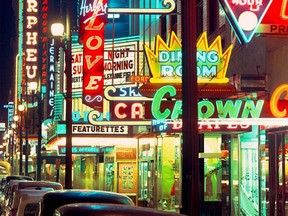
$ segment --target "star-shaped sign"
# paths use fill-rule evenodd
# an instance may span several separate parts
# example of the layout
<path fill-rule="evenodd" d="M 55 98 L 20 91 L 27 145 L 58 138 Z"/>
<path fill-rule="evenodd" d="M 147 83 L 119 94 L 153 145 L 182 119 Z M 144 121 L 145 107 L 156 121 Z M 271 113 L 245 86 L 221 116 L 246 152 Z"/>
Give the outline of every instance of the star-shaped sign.
<path fill-rule="evenodd" d="M 240 41 L 245 43 L 249 43 L 254 35 L 256 30 L 271 4 L 273 0 L 219 0 L 221 4 L 225 11 L 227 17 Z"/>

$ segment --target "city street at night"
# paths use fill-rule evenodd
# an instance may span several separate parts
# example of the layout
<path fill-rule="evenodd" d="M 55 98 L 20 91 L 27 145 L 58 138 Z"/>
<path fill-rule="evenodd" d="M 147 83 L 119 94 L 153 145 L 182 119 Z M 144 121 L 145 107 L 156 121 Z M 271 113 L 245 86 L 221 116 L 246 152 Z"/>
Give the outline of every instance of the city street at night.
<path fill-rule="evenodd" d="M 288 1 L 282 0 L 116 0 L 0 0 L 0 143 L 0 216 L 29 216 L 123 215 L 212 216 L 281 216 L 288 215 L 288 108 L 288 60 Z"/>

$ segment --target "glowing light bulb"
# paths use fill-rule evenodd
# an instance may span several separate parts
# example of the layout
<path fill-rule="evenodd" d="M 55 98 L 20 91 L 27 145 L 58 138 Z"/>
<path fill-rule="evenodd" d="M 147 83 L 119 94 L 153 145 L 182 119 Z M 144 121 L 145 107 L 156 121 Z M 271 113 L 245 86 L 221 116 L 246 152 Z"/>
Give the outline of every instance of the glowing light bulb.
<path fill-rule="evenodd" d="M 252 31 L 256 27 L 258 22 L 258 18 L 257 18 L 256 14 L 250 11 L 246 11 L 244 12 L 240 15 L 238 20 L 239 24 L 240 27 L 245 31 Z"/>

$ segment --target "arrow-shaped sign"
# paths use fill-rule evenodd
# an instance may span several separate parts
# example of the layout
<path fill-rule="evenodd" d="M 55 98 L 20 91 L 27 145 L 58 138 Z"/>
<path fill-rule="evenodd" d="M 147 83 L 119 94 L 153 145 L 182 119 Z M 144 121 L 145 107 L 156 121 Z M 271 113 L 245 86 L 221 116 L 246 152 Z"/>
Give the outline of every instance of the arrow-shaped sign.
<path fill-rule="evenodd" d="M 219 0 L 221 4 L 225 11 L 227 17 L 240 41 L 246 43 L 250 42 L 255 33 L 256 30 L 271 4 L 273 0 Z"/>
<path fill-rule="evenodd" d="M 174 0 L 163 0 L 162 5 L 167 8 L 108 8 L 108 13 L 127 14 L 167 14 L 173 12 L 176 7 L 176 4 Z M 167 6 L 169 7 L 166 7 Z"/>
<path fill-rule="evenodd" d="M 163 0 L 162 5 L 167 8 L 108 8 L 108 13 L 127 14 L 167 14 L 173 12 L 176 6 L 176 4 L 174 0 Z M 169 7 L 166 7 L 167 6 Z"/>

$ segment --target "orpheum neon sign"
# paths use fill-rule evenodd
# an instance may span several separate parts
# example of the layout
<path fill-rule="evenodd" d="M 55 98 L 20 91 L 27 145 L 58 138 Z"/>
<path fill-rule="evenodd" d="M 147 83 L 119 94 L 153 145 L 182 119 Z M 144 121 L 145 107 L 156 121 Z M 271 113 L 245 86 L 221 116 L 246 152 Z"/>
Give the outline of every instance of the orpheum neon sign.
<path fill-rule="evenodd" d="M 104 71 L 104 26 L 107 22 L 107 0 L 82 0 L 80 8 L 80 25 L 79 34 L 80 42 L 83 43 L 83 54 L 84 58 L 83 73 L 83 104 L 84 104 L 94 109 L 102 110 L 103 102 Z"/>
<path fill-rule="evenodd" d="M 37 55 L 38 37 L 38 2 L 37 0 L 28 0 L 24 2 L 26 2 L 24 16 L 25 16 L 24 21 L 24 30 L 25 32 L 23 42 L 23 49 L 25 53 L 24 62 L 23 60 L 24 66 L 24 71 L 22 79 L 22 85 L 28 87 L 30 82 L 37 82 L 38 74 L 38 59 Z"/>

